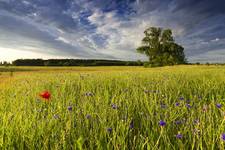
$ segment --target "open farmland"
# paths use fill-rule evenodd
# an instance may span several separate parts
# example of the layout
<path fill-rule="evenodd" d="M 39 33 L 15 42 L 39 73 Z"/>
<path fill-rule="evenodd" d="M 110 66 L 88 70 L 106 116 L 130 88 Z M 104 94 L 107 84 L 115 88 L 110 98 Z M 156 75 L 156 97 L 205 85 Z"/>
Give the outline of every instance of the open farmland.
<path fill-rule="evenodd" d="M 151 68 L 135 67 L 65 67 L 58 68 L 38 67 L 0 68 L 4 72 L 0 72 L 0 148 L 5 149 L 116 149 L 224 149 L 225 143 L 225 66 L 176 66 L 174 67 Z M 49 97 L 43 96 L 43 92 L 49 92 Z"/>

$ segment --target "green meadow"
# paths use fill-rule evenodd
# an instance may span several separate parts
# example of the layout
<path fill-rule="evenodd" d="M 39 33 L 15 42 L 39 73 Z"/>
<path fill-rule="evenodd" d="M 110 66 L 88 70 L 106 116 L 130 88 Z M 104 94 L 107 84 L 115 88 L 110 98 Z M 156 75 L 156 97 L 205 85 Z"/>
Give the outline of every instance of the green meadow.
<path fill-rule="evenodd" d="M 167 150 L 174 149 L 224 149 L 225 145 L 225 111 L 225 66 L 199 66 L 189 65 L 187 66 L 180 66 L 153 68 L 135 67 L 2 67 L 0 74 L 0 149 L 62 149 L 66 150 L 75 149 L 100 149 L 104 150 L 109 149 L 123 150 L 127 149 L 132 150 L 141 149 L 163 149 Z M 45 99 L 39 95 L 44 91 L 48 91 L 51 95 L 50 99 Z"/>

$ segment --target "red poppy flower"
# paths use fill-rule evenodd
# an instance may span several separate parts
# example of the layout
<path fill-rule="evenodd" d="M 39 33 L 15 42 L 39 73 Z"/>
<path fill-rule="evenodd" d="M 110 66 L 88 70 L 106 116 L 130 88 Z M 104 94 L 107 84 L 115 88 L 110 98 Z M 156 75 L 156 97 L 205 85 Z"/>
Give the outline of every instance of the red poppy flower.
<path fill-rule="evenodd" d="M 41 93 L 40 92 L 40 97 L 41 97 L 46 100 L 49 100 L 51 96 L 51 93 L 49 91 L 45 91 Z"/>

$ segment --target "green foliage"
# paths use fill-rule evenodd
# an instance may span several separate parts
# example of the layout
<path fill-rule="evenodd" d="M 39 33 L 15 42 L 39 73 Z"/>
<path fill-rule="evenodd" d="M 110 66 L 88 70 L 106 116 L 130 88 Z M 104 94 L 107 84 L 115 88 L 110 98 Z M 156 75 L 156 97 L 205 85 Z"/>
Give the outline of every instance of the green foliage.
<path fill-rule="evenodd" d="M 137 50 L 140 53 L 147 55 L 149 58 L 149 60 L 150 66 L 154 67 L 155 66 L 160 66 L 171 65 L 182 64 L 186 63 L 184 52 L 183 53 L 184 48 L 176 43 L 175 43 L 174 39 L 172 35 L 172 31 L 169 29 L 162 30 L 161 28 L 151 27 L 144 31 L 145 36 L 142 40 L 142 46 L 138 47 Z"/>

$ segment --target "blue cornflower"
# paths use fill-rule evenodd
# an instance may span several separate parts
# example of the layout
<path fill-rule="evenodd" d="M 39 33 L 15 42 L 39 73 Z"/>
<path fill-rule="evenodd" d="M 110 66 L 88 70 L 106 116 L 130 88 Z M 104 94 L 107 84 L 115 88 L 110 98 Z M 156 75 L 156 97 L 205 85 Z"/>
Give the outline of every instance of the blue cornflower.
<path fill-rule="evenodd" d="M 159 123 L 159 125 L 163 127 L 164 126 L 166 125 L 166 121 L 165 123 L 163 120 L 160 120 Z"/>
<path fill-rule="evenodd" d="M 68 108 L 68 111 L 72 111 L 73 107 L 72 106 L 68 106 L 67 110 Z"/>
<path fill-rule="evenodd" d="M 222 104 L 216 104 L 217 109 L 218 108 L 221 108 L 222 106 Z"/>
<path fill-rule="evenodd" d="M 112 132 L 112 128 L 107 128 L 107 132 L 110 133 Z"/>
<path fill-rule="evenodd" d="M 180 97 L 179 100 L 184 100 L 184 97 Z"/>
<path fill-rule="evenodd" d="M 222 133 L 221 136 L 221 138 L 224 142 L 225 140 L 225 133 Z"/>
<path fill-rule="evenodd" d="M 190 104 L 186 104 L 187 109 L 188 108 L 191 108 L 191 105 Z"/>
<path fill-rule="evenodd" d="M 178 125 L 182 124 L 182 121 L 178 120 L 174 122 L 176 123 L 174 124 Z"/>
<path fill-rule="evenodd" d="M 118 106 L 116 104 L 112 104 L 111 107 L 114 109 L 118 109 Z"/>
<path fill-rule="evenodd" d="M 129 128 L 132 129 L 134 128 L 134 123 L 133 119 L 130 123 Z"/>
<path fill-rule="evenodd" d="M 87 114 L 86 117 L 86 119 L 91 119 L 91 115 L 89 114 Z"/>
<path fill-rule="evenodd" d="M 179 133 L 179 134 L 176 135 L 176 138 L 181 139 L 182 139 L 183 135 Z"/>
<path fill-rule="evenodd" d="M 175 106 L 180 106 L 180 104 L 181 103 L 177 102 L 176 101 Z"/>

